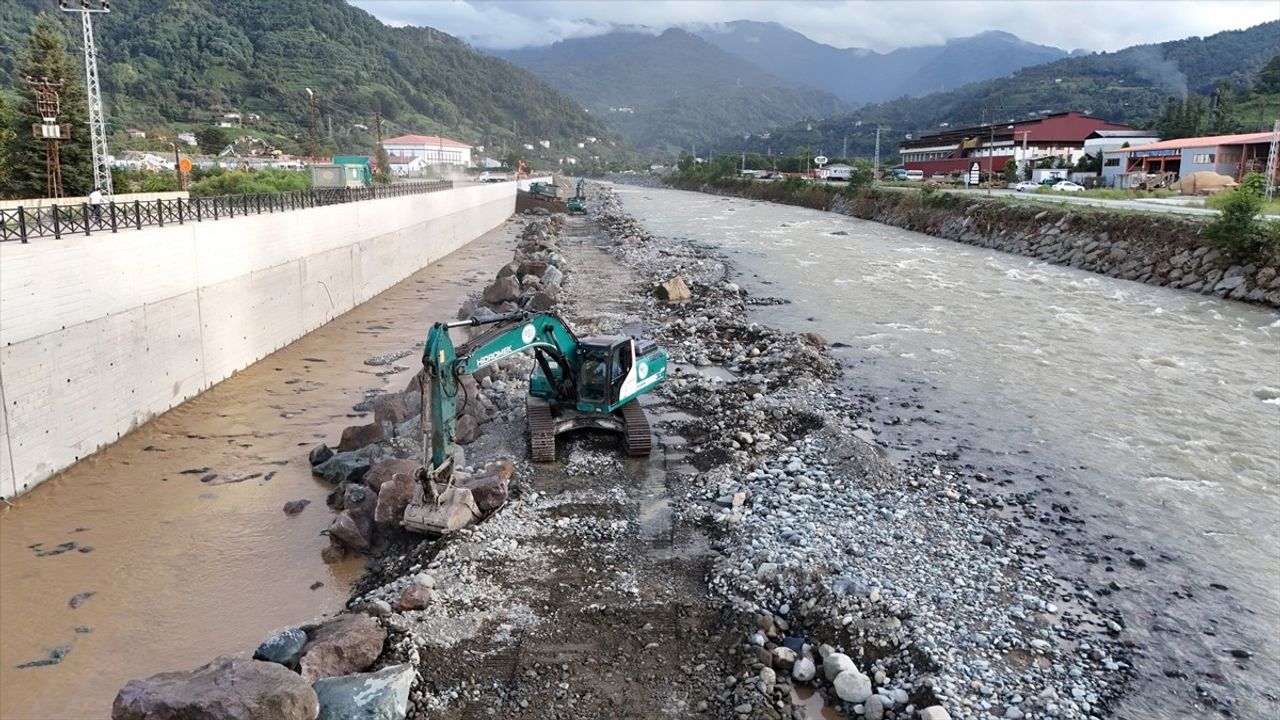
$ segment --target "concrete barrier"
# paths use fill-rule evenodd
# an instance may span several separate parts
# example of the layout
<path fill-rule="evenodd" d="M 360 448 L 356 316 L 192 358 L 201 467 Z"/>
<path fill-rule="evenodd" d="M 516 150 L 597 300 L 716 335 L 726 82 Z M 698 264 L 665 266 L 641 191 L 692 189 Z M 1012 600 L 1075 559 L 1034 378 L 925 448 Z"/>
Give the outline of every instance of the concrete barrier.
<path fill-rule="evenodd" d="M 61 207 L 78 206 L 88 202 L 88 196 L 53 198 L 32 198 L 17 200 L 0 200 L 0 210 L 10 210 L 22 207 L 33 209 L 47 207 L 55 204 Z M 172 191 L 168 192 L 138 193 L 118 194 L 113 197 L 115 202 L 120 203 L 139 201 L 145 202 L 159 200 L 189 199 L 189 191 Z"/>
<path fill-rule="evenodd" d="M 447 191 L 116 234 L 0 244 L 0 498 L 18 495 L 147 421 L 365 301 L 423 267 L 501 224 L 514 211 L 514 183 L 462 187 Z"/>

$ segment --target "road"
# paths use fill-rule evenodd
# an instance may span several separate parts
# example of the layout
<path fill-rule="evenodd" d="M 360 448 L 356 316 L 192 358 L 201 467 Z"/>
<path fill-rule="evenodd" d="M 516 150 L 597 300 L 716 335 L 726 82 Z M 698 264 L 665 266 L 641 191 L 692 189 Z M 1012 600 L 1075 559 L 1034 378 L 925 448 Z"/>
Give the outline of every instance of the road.
<path fill-rule="evenodd" d="M 1022 199 L 1027 201 L 1090 206 L 1118 210 L 1131 210 L 1144 212 L 1207 216 L 1217 215 L 1218 211 L 1214 209 L 1184 205 L 1194 199 L 1181 197 L 1123 200 L 1119 200 L 1082 196 L 1072 193 L 1060 192 L 1051 194 L 1028 192 L 1019 192 L 1008 189 L 992 189 L 989 194 L 994 197 L 1006 197 Z M 957 188 L 941 188 L 945 192 L 968 195 L 987 194 L 986 190 L 969 190 Z M 910 188 L 904 186 L 882 185 L 887 189 L 905 190 Z M 1280 215 L 1270 214 L 1265 217 L 1280 219 Z"/>

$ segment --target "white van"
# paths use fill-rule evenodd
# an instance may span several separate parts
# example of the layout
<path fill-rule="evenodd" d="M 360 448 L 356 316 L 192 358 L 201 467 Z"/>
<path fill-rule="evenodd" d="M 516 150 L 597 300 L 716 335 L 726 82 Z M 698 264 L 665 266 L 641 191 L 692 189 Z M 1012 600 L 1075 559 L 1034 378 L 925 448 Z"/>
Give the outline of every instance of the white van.
<path fill-rule="evenodd" d="M 920 170 L 907 170 L 905 176 L 905 180 L 920 182 L 924 180 L 924 173 Z"/>

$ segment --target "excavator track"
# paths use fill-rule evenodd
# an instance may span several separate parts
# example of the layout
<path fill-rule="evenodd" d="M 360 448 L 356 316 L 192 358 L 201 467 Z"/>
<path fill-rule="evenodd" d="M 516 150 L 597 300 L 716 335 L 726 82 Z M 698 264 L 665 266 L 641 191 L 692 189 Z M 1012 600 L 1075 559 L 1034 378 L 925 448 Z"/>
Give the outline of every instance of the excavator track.
<path fill-rule="evenodd" d="M 546 400 L 535 397 L 527 397 L 527 417 L 531 455 L 533 462 L 555 462 L 555 425 L 550 405 Z"/>
<path fill-rule="evenodd" d="M 637 400 L 632 400 L 620 409 L 624 424 L 624 443 L 626 451 L 629 456 L 649 456 L 652 446 L 652 433 L 645 411 Z"/>

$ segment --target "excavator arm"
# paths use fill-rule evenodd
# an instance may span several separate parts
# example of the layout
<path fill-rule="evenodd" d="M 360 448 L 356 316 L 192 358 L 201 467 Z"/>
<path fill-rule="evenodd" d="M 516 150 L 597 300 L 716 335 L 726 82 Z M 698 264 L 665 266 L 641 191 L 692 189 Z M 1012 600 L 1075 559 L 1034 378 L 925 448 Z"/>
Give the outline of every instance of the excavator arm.
<path fill-rule="evenodd" d="M 430 390 L 429 411 L 432 450 L 431 469 L 434 473 L 443 469 L 452 456 L 452 446 L 456 433 L 456 415 L 461 376 L 472 374 L 501 360 L 521 352 L 533 351 L 545 374 L 562 397 L 569 398 L 573 395 L 572 358 L 577 351 L 578 340 L 566 323 L 555 314 L 517 311 L 511 313 L 446 323 L 438 322 L 431 327 L 424 347 L 423 364 Z M 490 326 L 482 334 L 456 347 L 448 334 L 451 328 Z M 562 370 L 558 373 L 550 372 L 547 356 Z"/>

